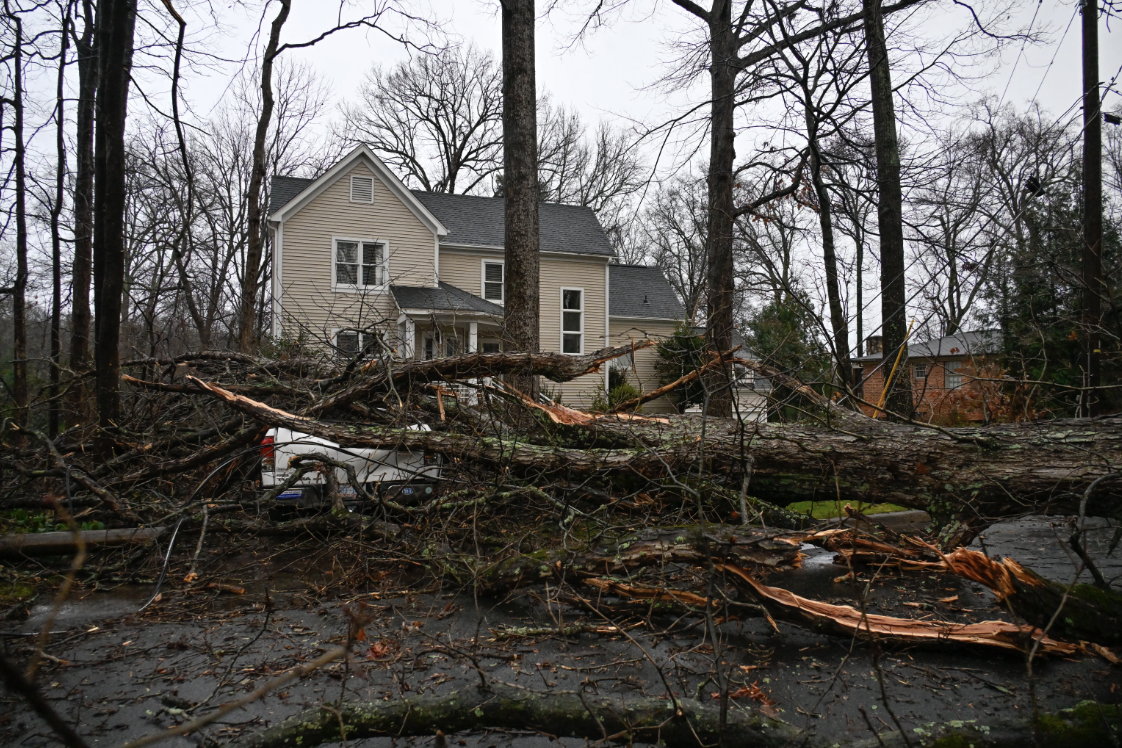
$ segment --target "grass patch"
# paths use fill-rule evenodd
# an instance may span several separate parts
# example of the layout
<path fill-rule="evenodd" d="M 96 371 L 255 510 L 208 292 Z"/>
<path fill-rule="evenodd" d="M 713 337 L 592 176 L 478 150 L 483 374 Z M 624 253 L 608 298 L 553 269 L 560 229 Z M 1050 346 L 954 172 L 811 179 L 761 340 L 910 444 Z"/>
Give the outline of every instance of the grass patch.
<path fill-rule="evenodd" d="M 786 508 L 791 511 L 801 514 L 808 515 L 815 519 L 830 519 L 845 516 L 844 507 L 846 502 L 828 501 L 817 502 L 806 501 L 789 504 Z M 858 504 L 856 508 L 865 514 L 870 515 L 901 511 L 907 511 L 906 507 L 885 503 L 881 504 L 866 505 Z"/>

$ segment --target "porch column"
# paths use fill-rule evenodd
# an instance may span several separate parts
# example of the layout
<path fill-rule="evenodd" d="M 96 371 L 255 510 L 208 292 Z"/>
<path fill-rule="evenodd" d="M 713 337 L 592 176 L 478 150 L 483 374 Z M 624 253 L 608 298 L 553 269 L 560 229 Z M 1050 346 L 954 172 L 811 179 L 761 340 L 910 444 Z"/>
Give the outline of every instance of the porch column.
<path fill-rule="evenodd" d="M 478 322 L 470 322 L 468 328 L 467 353 L 474 353 L 478 351 Z"/>
<path fill-rule="evenodd" d="M 407 360 L 413 359 L 415 355 L 416 333 L 416 322 L 411 318 L 406 316 L 404 323 L 404 358 Z"/>

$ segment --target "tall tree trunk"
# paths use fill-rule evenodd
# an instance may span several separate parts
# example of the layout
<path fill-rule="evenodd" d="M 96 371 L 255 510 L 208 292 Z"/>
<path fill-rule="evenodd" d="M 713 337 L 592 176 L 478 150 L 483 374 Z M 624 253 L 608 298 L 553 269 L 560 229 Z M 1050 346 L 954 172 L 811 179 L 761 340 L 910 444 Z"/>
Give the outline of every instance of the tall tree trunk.
<path fill-rule="evenodd" d="M 64 109 L 65 77 L 71 20 L 69 4 L 66 11 L 60 36 L 60 51 L 56 95 L 56 175 L 55 194 L 50 216 L 52 251 L 52 295 L 50 341 L 50 357 L 51 361 L 48 418 L 48 434 L 52 439 L 58 434 L 61 408 L 58 402 L 61 370 L 61 251 L 60 218 L 63 206 L 66 171 L 66 153 Z"/>
<path fill-rule="evenodd" d="M 863 0 L 866 48 L 869 62 L 878 186 L 878 220 L 880 239 L 882 333 L 886 379 L 905 341 L 907 326 L 904 246 L 902 216 L 901 165 L 889 64 L 886 47 L 880 0 Z M 887 400 L 887 407 L 890 411 L 910 417 L 913 407 L 910 378 L 900 375 L 899 370 Z"/>
<path fill-rule="evenodd" d="M 95 164 L 95 212 L 93 254 L 96 382 L 99 425 L 104 429 L 115 427 L 119 412 L 119 378 L 120 358 L 119 345 L 125 258 L 125 220 L 126 200 L 125 131 L 137 0 L 100 0 L 97 15 L 98 85 L 96 100 Z"/>
<path fill-rule="evenodd" d="M 735 84 L 736 80 L 737 41 L 732 22 L 732 0 L 716 0 L 708 16 L 710 40 L 711 124 L 708 182 L 707 251 L 708 271 L 707 335 L 709 344 L 714 350 L 723 351 L 732 349 L 734 286 L 733 238 L 734 211 L 733 198 Z M 727 418 L 732 413 L 731 367 L 716 367 L 707 387 L 710 396 L 708 414 Z"/>
<path fill-rule="evenodd" d="M 1083 116 L 1084 126 L 1083 160 L 1084 224 L 1082 257 L 1083 307 L 1082 321 L 1085 337 L 1085 360 L 1084 387 L 1080 401 L 1080 414 L 1084 417 L 1093 417 L 1099 414 L 1099 399 L 1094 390 L 1100 383 L 1101 333 L 1101 300 L 1105 290 L 1102 278 L 1102 225 L 1103 219 L 1101 106 L 1099 80 L 1098 49 L 1098 0 L 1082 0 L 1083 58 Z"/>
<path fill-rule="evenodd" d="M 27 250 L 25 146 L 24 139 L 24 89 L 22 19 L 11 11 L 9 3 L 4 2 L 5 10 L 14 33 L 12 56 L 14 89 L 9 103 L 13 111 L 12 136 L 13 141 L 12 152 L 16 188 L 15 203 L 16 238 L 16 276 L 11 292 L 13 304 L 13 376 L 12 391 L 15 408 L 15 419 L 21 425 L 26 425 L 28 418 L 28 380 L 26 322 Z"/>
<path fill-rule="evenodd" d="M 271 79 L 281 31 L 288 17 L 291 7 L 291 0 L 280 0 L 281 7 L 271 26 L 269 39 L 262 59 L 261 84 L 262 107 L 255 134 L 250 180 L 247 192 L 247 250 L 241 289 L 240 310 L 239 350 L 248 353 L 255 347 L 257 319 L 256 308 L 259 275 L 263 248 L 261 189 L 266 173 L 266 142 L 274 106 L 274 98 Z"/>
<path fill-rule="evenodd" d="M 505 324 L 507 340 L 516 352 L 537 353 L 540 348 L 540 315 L 539 188 L 537 142 L 535 51 L 535 0 L 502 0 L 504 186 L 505 190 L 505 226 L 504 245 L 505 267 Z M 526 373 L 512 379 L 514 386 L 524 391 L 537 392 L 536 377 Z"/>
<path fill-rule="evenodd" d="M 833 353 L 841 384 L 848 391 L 852 386 L 852 368 L 850 362 L 848 339 L 848 325 L 841 304 L 830 195 L 826 186 L 822 171 L 821 154 L 818 141 L 818 122 L 814 114 L 813 103 L 808 94 L 804 99 L 805 115 L 810 155 L 809 162 L 812 181 L 818 204 L 818 214 L 822 239 L 823 259 L 831 320 Z"/>
<path fill-rule="evenodd" d="M 82 0 L 83 36 L 74 38 L 79 77 L 78 98 L 76 104 L 76 166 L 74 190 L 74 250 L 71 278 L 71 331 L 69 368 L 78 375 L 83 373 L 89 368 L 89 343 L 91 319 L 90 304 L 90 289 L 92 276 L 93 194 L 94 172 L 94 118 L 98 68 L 95 40 L 95 21 L 91 0 Z M 68 408 L 72 419 L 84 419 L 89 411 L 84 382 L 71 387 L 68 399 Z"/>

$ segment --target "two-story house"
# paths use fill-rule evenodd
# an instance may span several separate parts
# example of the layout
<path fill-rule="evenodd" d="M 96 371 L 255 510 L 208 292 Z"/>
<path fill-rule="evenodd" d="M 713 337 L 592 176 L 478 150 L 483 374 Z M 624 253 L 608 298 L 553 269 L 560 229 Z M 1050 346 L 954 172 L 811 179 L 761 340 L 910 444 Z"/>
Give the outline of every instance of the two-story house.
<path fill-rule="evenodd" d="M 504 199 L 409 190 L 366 146 L 359 146 L 315 180 L 277 176 L 272 181 L 268 223 L 272 238 L 273 336 L 320 341 L 347 355 L 370 345 L 372 335 L 400 358 L 433 358 L 474 351 L 501 351 L 504 310 Z M 616 255 L 593 212 L 588 207 L 543 203 L 540 208 L 540 338 L 542 350 L 579 355 L 632 340 L 668 336 L 684 317 L 684 310 L 661 271 L 655 268 L 612 265 Z M 563 402 L 585 408 L 606 389 L 606 370 L 557 386 Z M 655 350 L 645 349 L 628 361 L 631 382 L 648 391 L 660 385 L 654 370 Z M 664 399 L 647 405 L 649 411 L 670 410 L 672 405 Z"/>

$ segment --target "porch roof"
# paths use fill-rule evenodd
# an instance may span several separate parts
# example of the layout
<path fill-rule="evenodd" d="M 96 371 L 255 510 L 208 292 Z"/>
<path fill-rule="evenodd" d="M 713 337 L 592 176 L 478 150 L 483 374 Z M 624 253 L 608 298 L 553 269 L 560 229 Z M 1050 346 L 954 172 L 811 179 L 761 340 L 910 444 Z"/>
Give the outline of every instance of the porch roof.
<path fill-rule="evenodd" d="M 505 314 L 502 307 L 442 281 L 437 287 L 415 287 L 396 285 L 391 285 L 391 291 L 399 308 L 403 310 L 422 310 L 438 312 L 463 312 L 480 313 L 501 317 Z"/>

